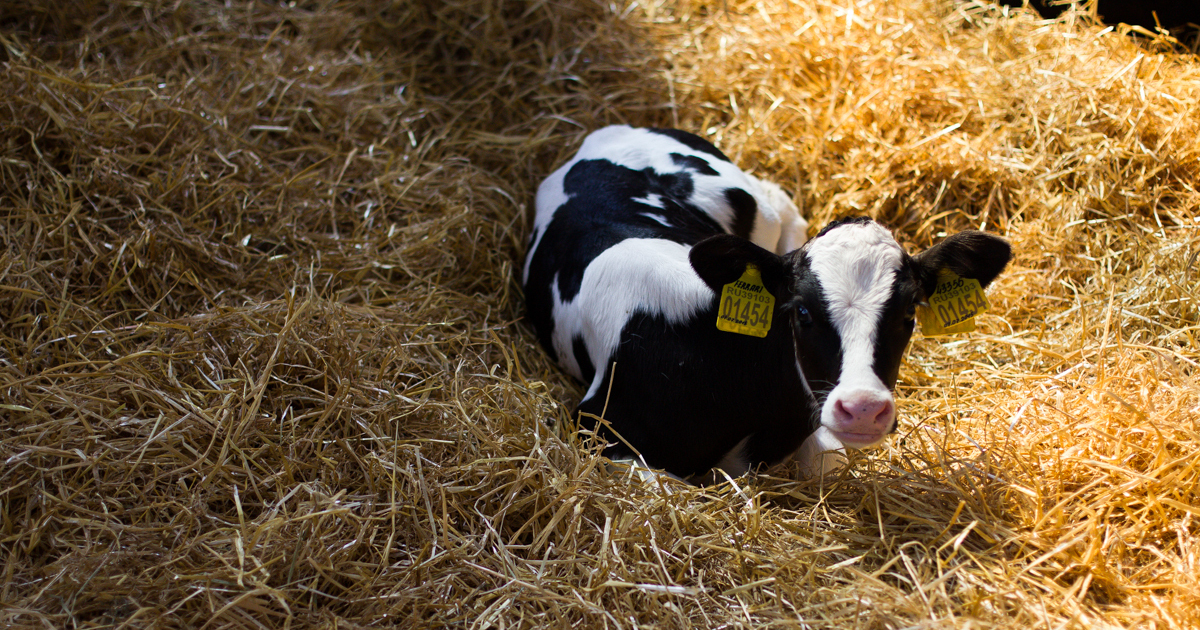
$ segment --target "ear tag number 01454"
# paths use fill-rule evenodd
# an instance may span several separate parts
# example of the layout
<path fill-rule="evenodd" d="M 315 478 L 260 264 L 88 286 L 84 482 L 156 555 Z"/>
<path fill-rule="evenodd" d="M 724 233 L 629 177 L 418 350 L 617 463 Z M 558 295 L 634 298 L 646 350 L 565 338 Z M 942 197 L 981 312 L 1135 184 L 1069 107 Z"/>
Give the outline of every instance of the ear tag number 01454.
<path fill-rule="evenodd" d="M 730 332 L 764 338 L 770 330 L 775 299 L 765 287 L 759 269 L 753 264 L 748 264 L 740 279 L 723 286 L 719 301 L 716 327 L 721 331 Z"/>
<path fill-rule="evenodd" d="M 937 286 L 932 296 L 928 298 L 928 306 L 919 306 L 918 313 L 923 337 L 963 333 L 975 330 L 975 317 L 980 313 L 989 310 L 989 304 L 982 288 L 977 280 L 961 277 L 949 270 L 943 268 L 939 273 Z"/>

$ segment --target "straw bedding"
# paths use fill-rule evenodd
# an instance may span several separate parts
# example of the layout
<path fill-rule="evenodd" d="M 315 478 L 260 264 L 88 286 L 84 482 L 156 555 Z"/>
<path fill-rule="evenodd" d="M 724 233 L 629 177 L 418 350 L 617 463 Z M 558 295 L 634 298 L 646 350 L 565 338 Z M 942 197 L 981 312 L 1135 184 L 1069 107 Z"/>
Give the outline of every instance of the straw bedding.
<path fill-rule="evenodd" d="M 1097 25 L 1080 9 L 1048 22 L 1027 11 L 953 0 L 536 1 L 84 2 L 0 2 L 0 233 L 0 624 L 12 627 L 433 627 L 1192 628 L 1200 626 L 1200 351 L 1200 219 L 1200 62 L 1165 36 Z M 884 220 L 914 250 L 960 228 L 982 227 L 1008 236 L 1018 252 L 976 334 L 914 342 L 900 376 L 901 432 L 837 477 L 805 482 L 787 468 L 703 489 L 646 485 L 604 465 L 594 445 L 561 431 L 581 390 L 548 361 L 523 323 L 518 272 L 535 184 L 571 153 L 586 131 L 615 122 L 677 126 L 708 136 L 740 164 L 791 189 L 815 225 L 851 213 Z"/>

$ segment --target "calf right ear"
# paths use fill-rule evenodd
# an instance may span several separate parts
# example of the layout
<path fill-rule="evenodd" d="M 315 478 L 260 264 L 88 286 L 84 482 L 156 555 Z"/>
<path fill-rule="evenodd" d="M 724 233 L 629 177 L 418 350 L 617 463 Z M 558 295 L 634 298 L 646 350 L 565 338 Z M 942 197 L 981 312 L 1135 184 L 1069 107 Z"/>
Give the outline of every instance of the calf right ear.
<path fill-rule="evenodd" d="M 741 277 L 749 263 L 755 264 L 760 271 L 765 285 L 769 287 L 778 287 L 784 276 L 784 265 L 782 257 L 738 236 L 727 234 L 722 234 L 708 238 L 693 246 L 689 255 L 690 264 L 702 280 L 719 296 L 723 287 Z"/>

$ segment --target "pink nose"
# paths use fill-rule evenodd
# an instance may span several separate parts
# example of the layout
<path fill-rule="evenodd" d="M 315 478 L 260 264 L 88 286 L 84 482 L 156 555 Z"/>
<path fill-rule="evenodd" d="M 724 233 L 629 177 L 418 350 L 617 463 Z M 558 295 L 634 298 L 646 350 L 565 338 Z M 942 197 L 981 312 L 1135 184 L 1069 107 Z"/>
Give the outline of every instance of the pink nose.
<path fill-rule="evenodd" d="M 889 430 L 894 416 L 894 406 L 890 397 L 885 397 L 874 391 L 862 390 L 845 395 L 836 400 L 833 409 L 835 420 L 842 430 L 854 433 L 873 434 L 881 435 Z"/>

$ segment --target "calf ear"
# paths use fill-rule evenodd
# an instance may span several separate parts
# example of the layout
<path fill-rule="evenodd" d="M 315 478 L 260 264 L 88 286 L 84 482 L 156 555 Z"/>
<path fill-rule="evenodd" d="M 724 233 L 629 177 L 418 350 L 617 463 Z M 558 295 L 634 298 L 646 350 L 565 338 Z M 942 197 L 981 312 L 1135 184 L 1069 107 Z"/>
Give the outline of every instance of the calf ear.
<path fill-rule="evenodd" d="M 692 267 L 700 277 L 715 293 L 720 294 L 723 286 L 737 280 L 744 272 L 748 263 L 753 263 L 759 268 L 765 285 L 773 290 L 782 282 L 784 274 L 784 265 L 782 257 L 738 236 L 725 234 L 709 237 L 692 247 L 689 256 Z"/>
<path fill-rule="evenodd" d="M 996 236 L 982 232 L 972 230 L 958 233 L 951 236 L 914 257 L 921 284 L 926 296 L 931 295 L 935 288 L 939 271 L 944 268 L 948 269 L 961 277 L 976 279 L 984 288 L 994 280 L 1003 270 L 1011 258 L 1011 248 L 1008 242 Z"/>

